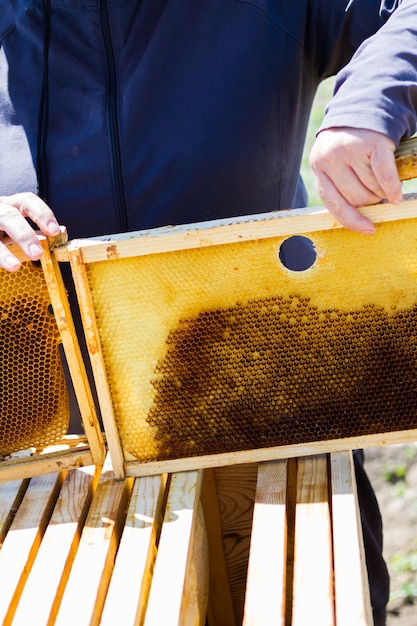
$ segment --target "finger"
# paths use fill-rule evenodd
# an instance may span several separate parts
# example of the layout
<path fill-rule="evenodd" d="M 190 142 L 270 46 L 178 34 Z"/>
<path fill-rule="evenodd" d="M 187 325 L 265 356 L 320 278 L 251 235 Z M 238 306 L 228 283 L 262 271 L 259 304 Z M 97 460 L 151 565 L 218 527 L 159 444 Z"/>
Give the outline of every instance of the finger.
<path fill-rule="evenodd" d="M 395 161 L 394 153 L 388 144 L 377 144 L 375 148 L 371 153 L 370 158 L 370 162 L 375 178 L 383 191 L 385 199 L 394 204 L 399 204 L 402 200 L 402 189 Z"/>
<path fill-rule="evenodd" d="M 357 179 L 360 183 L 362 189 L 367 191 L 362 193 L 359 198 L 352 197 L 346 198 L 352 205 L 359 206 L 367 204 L 373 204 L 380 201 L 386 197 L 385 193 L 375 176 L 370 163 L 361 161 L 361 159 L 357 159 L 352 168 Z"/>
<path fill-rule="evenodd" d="M 38 260 L 42 255 L 42 248 L 36 234 L 27 221 L 14 206 L 9 205 L 3 201 L 0 205 L 0 229 L 6 232 L 12 240 L 17 243 L 29 260 Z M 7 250 L 8 254 L 2 249 L 2 258 L 7 267 L 3 266 L 5 270 L 15 266 L 16 262 L 11 260 L 16 258 L 10 252 L 4 244 L 0 244 Z"/>
<path fill-rule="evenodd" d="M 324 204 L 340 224 L 351 230 L 365 234 L 374 234 L 376 228 L 371 221 L 363 215 L 342 196 L 328 176 L 324 173 L 316 174 L 317 178 L 317 187 L 321 198 Z"/>
<path fill-rule="evenodd" d="M 0 267 L 5 270 L 10 272 L 14 272 L 18 270 L 21 266 L 21 262 L 10 252 L 7 246 L 0 242 Z"/>
<path fill-rule="evenodd" d="M 4 203 L 18 210 L 22 216 L 30 218 L 39 228 L 44 235 L 51 236 L 57 235 L 60 231 L 58 222 L 54 214 L 47 204 L 40 199 L 36 194 L 30 193 L 20 193 L 5 197 L 0 198 L 0 202 Z"/>
<path fill-rule="evenodd" d="M 356 169 L 348 166 L 344 166 L 325 173 L 331 181 L 333 185 L 348 204 L 355 207 L 370 204 L 374 204 L 380 201 L 385 196 L 379 195 L 372 190 L 371 185 L 365 185 L 362 179 L 364 175 L 361 176 Z M 369 183 L 371 178 L 375 181 L 373 187 L 378 188 L 378 184 L 375 179 L 372 173 L 368 178 Z"/>

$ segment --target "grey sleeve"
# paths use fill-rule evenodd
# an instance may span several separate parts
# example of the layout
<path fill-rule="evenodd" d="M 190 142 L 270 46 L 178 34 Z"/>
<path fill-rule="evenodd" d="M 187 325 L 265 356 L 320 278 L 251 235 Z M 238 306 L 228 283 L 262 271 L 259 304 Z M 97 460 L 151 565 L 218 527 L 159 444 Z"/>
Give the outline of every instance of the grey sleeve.
<path fill-rule="evenodd" d="M 337 76 L 334 96 L 327 107 L 325 117 L 319 131 L 331 127 L 346 127 L 363 128 L 381 132 L 389 136 L 398 145 L 399 141 L 414 134 L 416 130 L 417 90 L 417 0 L 403 0 L 399 7 L 394 11 L 386 24 L 375 34 L 362 44 L 347 66 L 341 70 Z"/>

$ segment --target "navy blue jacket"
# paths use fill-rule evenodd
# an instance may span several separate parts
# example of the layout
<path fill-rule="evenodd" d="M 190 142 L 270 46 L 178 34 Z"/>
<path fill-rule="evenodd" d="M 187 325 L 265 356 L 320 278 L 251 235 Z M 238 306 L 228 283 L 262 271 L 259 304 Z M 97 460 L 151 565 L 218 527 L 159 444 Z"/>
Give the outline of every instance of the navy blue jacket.
<path fill-rule="evenodd" d="M 61 223 L 66 225 L 71 238 L 281 209 L 305 203 L 298 184 L 298 173 L 311 105 L 319 81 L 343 68 L 362 41 L 376 31 L 397 4 L 396 0 L 237 0 L 0 0 L 0 195 L 37 189 L 36 170 L 42 177 L 42 191 Z"/>

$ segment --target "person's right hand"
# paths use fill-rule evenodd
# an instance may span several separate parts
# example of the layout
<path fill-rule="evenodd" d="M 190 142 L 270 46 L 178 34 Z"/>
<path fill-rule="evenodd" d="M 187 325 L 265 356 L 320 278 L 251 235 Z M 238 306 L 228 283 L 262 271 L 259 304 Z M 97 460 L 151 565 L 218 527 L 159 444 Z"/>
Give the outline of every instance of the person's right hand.
<path fill-rule="evenodd" d="M 30 192 L 26 192 L 0 197 L 0 239 L 6 234 L 20 247 L 28 259 L 35 261 L 42 257 L 42 248 L 35 232 L 25 218 L 30 218 L 45 236 L 56 236 L 60 230 L 59 225 L 51 209 L 36 195 Z M 8 271 L 17 271 L 20 267 L 21 263 L 11 252 L 9 248 L 0 241 L 0 267 Z"/>
<path fill-rule="evenodd" d="M 372 130 L 343 127 L 325 129 L 319 133 L 310 153 L 310 162 L 315 175 L 319 193 L 324 204 L 340 223 L 349 229 L 366 234 L 375 233 L 375 228 L 371 221 L 361 214 L 357 207 L 381 202 L 384 198 L 394 204 L 400 204 L 402 197 L 402 192 L 394 155 L 396 146 L 388 136 Z"/>

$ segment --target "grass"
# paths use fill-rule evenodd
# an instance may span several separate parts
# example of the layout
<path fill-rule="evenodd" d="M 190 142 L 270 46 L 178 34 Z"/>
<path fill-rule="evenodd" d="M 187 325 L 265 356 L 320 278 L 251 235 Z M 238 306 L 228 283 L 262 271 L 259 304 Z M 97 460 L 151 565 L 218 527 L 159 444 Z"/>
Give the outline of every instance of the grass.
<path fill-rule="evenodd" d="M 334 79 L 330 78 L 323 82 L 320 86 L 317 92 L 310 117 L 307 135 L 303 155 L 301 169 L 301 173 L 309 195 L 309 206 L 321 205 L 322 202 L 317 192 L 315 182 L 314 175 L 309 164 L 309 154 L 315 139 L 316 132 L 320 125 L 324 115 L 325 107 L 332 94 L 333 89 Z"/>

